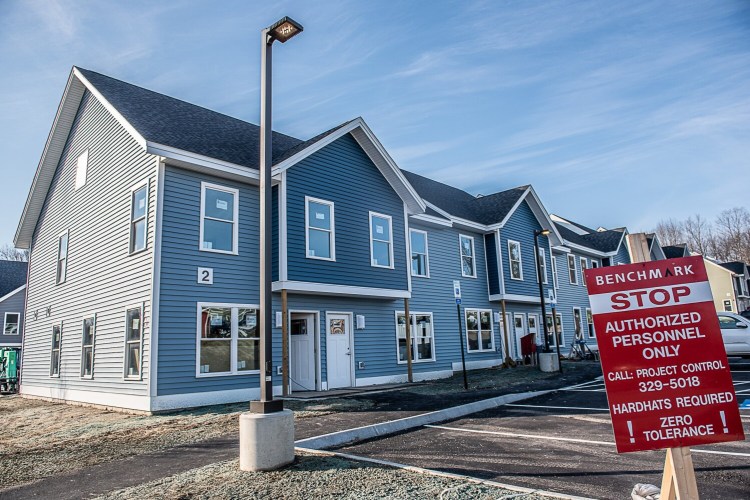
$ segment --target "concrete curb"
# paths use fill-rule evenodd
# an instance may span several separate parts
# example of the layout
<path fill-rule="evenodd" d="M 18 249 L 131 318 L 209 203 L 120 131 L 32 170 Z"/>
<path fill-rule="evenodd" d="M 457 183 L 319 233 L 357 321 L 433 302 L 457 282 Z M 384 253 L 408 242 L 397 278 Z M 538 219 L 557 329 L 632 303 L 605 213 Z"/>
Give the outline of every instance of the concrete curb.
<path fill-rule="evenodd" d="M 392 434 L 429 424 L 435 423 L 462 417 L 466 415 L 494 408 L 507 404 L 553 392 L 558 389 L 511 394 L 496 397 L 409 417 L 336 432 L 295 441 L 295 447 L 319 450 L 343 445 Z"/>

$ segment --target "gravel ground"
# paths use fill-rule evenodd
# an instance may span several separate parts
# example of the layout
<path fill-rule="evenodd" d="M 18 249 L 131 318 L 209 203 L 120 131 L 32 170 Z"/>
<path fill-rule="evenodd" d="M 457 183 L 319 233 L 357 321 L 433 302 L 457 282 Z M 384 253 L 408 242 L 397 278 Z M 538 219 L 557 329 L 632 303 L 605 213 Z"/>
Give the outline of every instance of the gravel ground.
<path fill-rule="evenodd" d="M 123 500 L 135 498 L 193 499 L 233 499 L 242 498 L 265 499 L 322 499 L 326 498 L 347 499 L 440 499 L 444 500 L 461 499 L 502 499 L 527 500 L 547 498 L 535 495 L 524 494 L 488 485 L 435 476 L 372 464 L 331 457 L 298 454 L 294 464 L 280 471 L 257 473 L 240 471 L 238 460 L 218 463 L 145 484 L 112 492 L 99 498 L 103 500 Z"/>

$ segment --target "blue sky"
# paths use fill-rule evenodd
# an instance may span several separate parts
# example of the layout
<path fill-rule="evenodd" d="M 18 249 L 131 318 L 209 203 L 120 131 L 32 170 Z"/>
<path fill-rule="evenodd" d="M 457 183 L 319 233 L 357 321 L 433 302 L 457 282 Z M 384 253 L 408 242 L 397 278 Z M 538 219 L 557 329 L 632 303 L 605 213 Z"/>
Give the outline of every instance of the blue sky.
<path fill-rule="evenodd" d="M 750 204 L 750 6 L 744 1 L 573 2 L 443 1 L 172 1 L 0 0 L 0 61 L 5 72 L 0 81 L 0 167 L 6 195 L 0 198 L 0 244 L 11 241 L 72 64 L 257 123 L 260 29 L 286 14 L 305 25 L 305 33 L 274 50 L 274 129 L 305 139 L 357 115 L 364 118 L 400 166 L 477 194 L 533 183 L 548 210 L 590 226 L 627 226 L 633 231 L 651 229 L 660 218 L 682 218 L 698 213 L 710 218 L 723 209 Z"/>

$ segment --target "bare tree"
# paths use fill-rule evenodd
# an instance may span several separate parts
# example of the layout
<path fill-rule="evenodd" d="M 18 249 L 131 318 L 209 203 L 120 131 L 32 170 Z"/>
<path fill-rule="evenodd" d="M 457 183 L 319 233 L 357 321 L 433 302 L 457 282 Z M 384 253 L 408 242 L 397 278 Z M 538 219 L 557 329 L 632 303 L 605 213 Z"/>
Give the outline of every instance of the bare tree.
<path fill-rule="evenodd" d="M 715 225 L 716 229 L 716 257 L 724 261 L 733 261 L 738 260 L 746 262 L 750 261 L 750 213 L 745 207 L 736 207 L 722 211 L 717 217 Z"/>
<path fill-rule="evenodd" d="M 685 243 L 685 225 L 682 221 L 678 221 L 670 218 L 665 220 L 659 221 L 654 231 L 657 235 L 662 245 L 669 246 Z"/>
<path fill-rule="evenodd" d="M 0 249 L 0 260 L 21 261 L 28 261 L 29 251 L 27 250 L 20 250 L 15 248 L 9 244 L 4 244 Z"/>
<path fill-rule="evenodd" d="M 714 251 L 713 245 L 715 240 L 710 223 L 699 214 L 694 216 L 688 217 L 682 225 L 685 232 L 685 243 L 687 243 L 689 250 L 706 256 L 713 255 Z"/>

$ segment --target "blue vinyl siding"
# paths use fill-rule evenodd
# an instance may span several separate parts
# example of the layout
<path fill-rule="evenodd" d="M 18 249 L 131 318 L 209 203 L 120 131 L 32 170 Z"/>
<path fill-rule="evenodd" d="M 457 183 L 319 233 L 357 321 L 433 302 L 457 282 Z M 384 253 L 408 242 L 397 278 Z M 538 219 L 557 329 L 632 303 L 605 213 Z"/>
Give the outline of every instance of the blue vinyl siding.
<path fill-rule="evenodd" d="M 487 266 L 487 277 L 489 292 L 491 294 L 497 294 L 501 293 L 499 280 L 497 254 L 496 233 L 494 233 L 484 235 L 484 241 Z"/>
<path fill-rule="evenodd" d="M 407 289 L 408 264 L 406 257 L 404 206 L 402 201 L 366 154 L 351 136 L 347 134 L 293 166 L 287 172 L 287 240 L 288 280 L 403 290 Z M 335 244 L 335 262 L 306 258 L 305 214 L 305 195 L 334 202 Z M 372 267 L 370 257 L 369 210 L 392 216 L 394 269 Z"/>
<path fill-rule="evenodd" d="M 500 231 L 503 273 L 504 273 L 505 293 L 510 294 L 530 296 L 538 298 L 539 294 L 538 284 L 536 280 L 536 272 L 534 254 L 534 231 L 541 229 L 541 226 L 525 200 L 518 207 L 511 217 Z M 521 250 L 523 277 L 522 281 L 511 279 L 508 246 L 508 240 L 518 241 L 521 245 Z M 547 236 L 538 237 L 540 248 L 544 248 L 548 258 L 549 256 L 549 245 Z M 547 262 L 547 269 L 548 285 L 552 284 L 550 273 L 551 264 Z M 545 293 L 549 286 L 545 285 Z"/>
<path fill-rule="evenodd" d="M 629 264 L 631 263 L 629 254 L 626 243 L 623 241 L 619 248 L 617 253 L 612 259 L 612 265 L 623 264 Z"/>
<path fill-rule="evenodd" d="M 587 290 L 582 279 L 583 275 L 581 271 L 580 259 L 583 255 L 590 263 L 591 257 L 573 252 L 571 254 L 563 253 L 555 253 L 559 278 L 559 288 L 557 292 L 558 301 L 556 311 L 562 318 L 563 326 L 564 346 L 568 349 L 575 336 L 575 327 L 573 309 L 577 307 L 581 309 L 583 339 L 592 344 L 596 343 L 595 339 L 588 339 L 586 316 L 586 308 L 590 308 Z M 568 255 L 574 255 L 577 268 L 578 284 L 571 284 L 569 278 Z M 602 259 L 594 258 L 599 261 Z"/>

